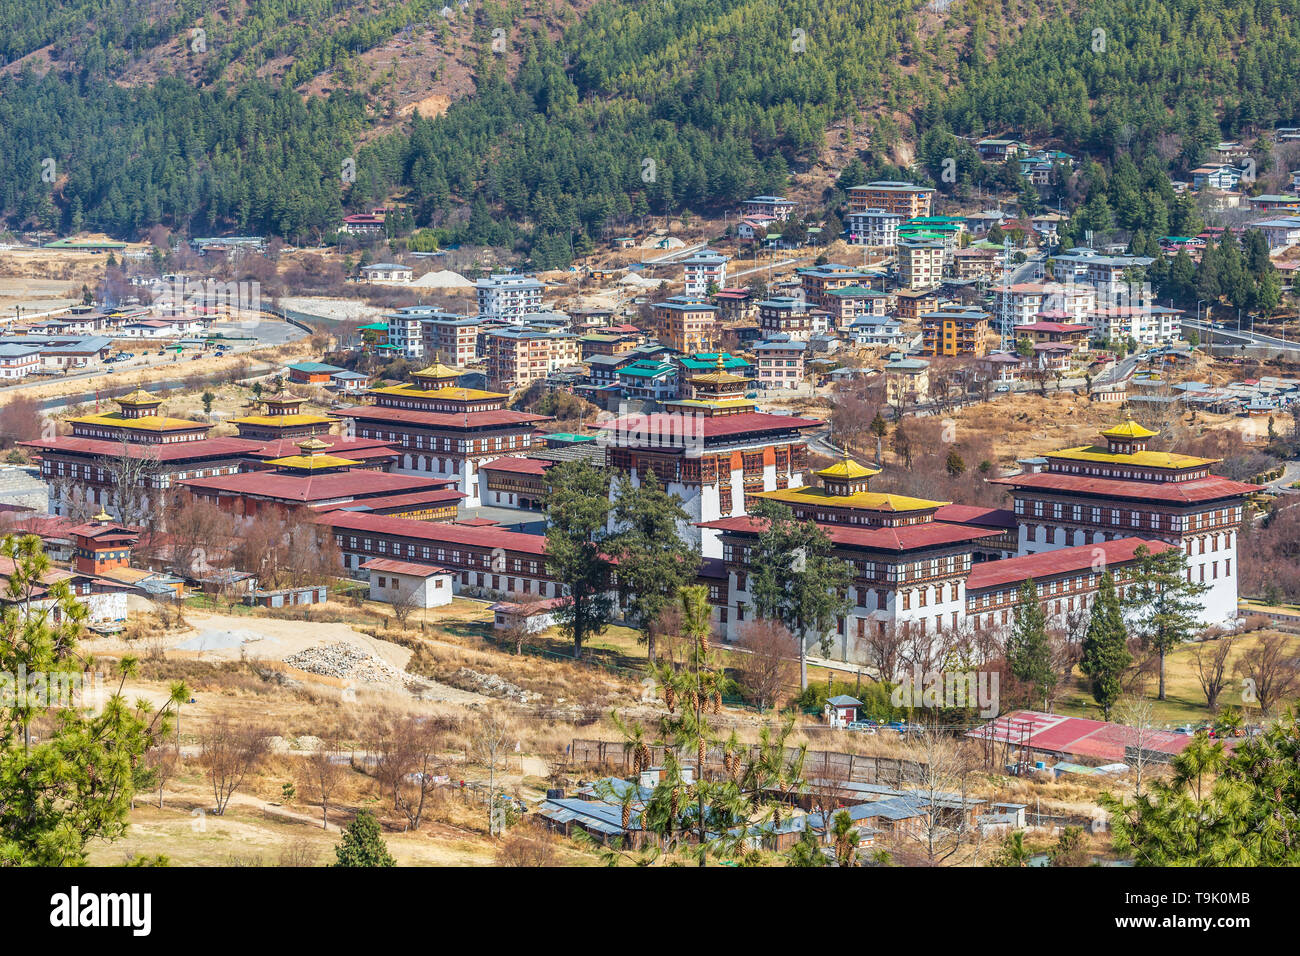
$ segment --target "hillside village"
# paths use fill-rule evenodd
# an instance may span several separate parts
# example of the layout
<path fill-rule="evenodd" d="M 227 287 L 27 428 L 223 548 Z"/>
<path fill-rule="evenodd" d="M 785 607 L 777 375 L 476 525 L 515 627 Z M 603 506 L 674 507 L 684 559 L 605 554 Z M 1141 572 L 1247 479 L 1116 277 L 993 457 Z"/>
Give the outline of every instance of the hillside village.
<path fill-rule="evenodd" d="M 70 806 L 113 754 L 121 786 L 74 833 L 0 832 L 0 858 L 47 866 L 575 866 L 1024 867 L 1297 866 L 1294 841 L 1259 835 L 1296 816 L 1294 767 L 1300 648 L 1300 127 L 1241 121 L 1241 137 L 1139 158 L 1131 125 L 1112 131 L 1111 153 L 1007 127 L 960 135 L 940 121 L 902 134 L 879 116 L 865 130 L 838 116 L 805 163 L 764 156 L 757 195 L 693 203 L 650 156 L 639 162 L 641 194 L 596 216 L 547 209 L 546 190 L 494 167 L 490 211 L 469 171 L 427 163 L 431 123 L 478 87 L 497 97 L 519 74 L 561 116 L 551 60 L 508 49 L 490 84 L 467 39 L 497 22 L 463 4 L 439 12 L 442 49 L 386 10 L 393 37 L 355 53 L 259 56 L 290 93 L 333 94 L 365 75 L 368 92 L 328 108 L 375 113 L 373 137 L 411 128 L 410 152 L 369 153 L 287 213 L 273 234 L 151 220 L 126 237 L 97 219 L 26 209 L 0 235 L 0 673 L 26 702 L 5 707 L 15 752 L 54 746 L 66 718 L 111 741 L 50 787 Z M 547 45 L 574 10 L 520 10 Z M 191 47 L 190 78 L 251 64 Z M 535 149 L 522 123 L 491 136 L 494 149 Z M 602 76 L 602 50 L 564 68 Z M 236 29 L 247 54 L 272 38 Z M 132 79 L 167 71 L 134 61 Z M 939 53 L 925 69 L 958 75 Z M 921 36 L 942 32 L 938 5 Z"/>

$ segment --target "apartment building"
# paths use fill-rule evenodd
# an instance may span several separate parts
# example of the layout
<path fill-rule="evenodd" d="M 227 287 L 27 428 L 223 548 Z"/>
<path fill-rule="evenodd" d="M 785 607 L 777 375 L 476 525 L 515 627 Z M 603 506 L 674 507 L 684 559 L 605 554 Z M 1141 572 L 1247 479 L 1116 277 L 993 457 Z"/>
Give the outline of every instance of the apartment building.
<path fill-rule="evenodd" d="M 696 296 L 707 295 L 711 289 L 722 289 L 726 282 L 729 257 L 706 247 L 683 261 L 684 272 L 685 294 Z"/>
<path fill-rule="evenodd" d="M 701 296 L 679 295 L 655 304 L 652 309 L 655 331 L 660 343 L 677 352 L 686 353 L 709 350 L 715 338 L 718 309 Z"/>
<path fill-rule="evenodd" d="M 385 343 L 405 357 L 420 360 L 430 357 L 426 349 L 426 333 L 425 322 L 431 320 L 461 320 L 463 316 L 454 315 L 434 306 L 413 306 L 401 308 L 384 316 L 386 330 L 383 336 Z M 444 358 L 437 359 L 452 365 L 465 364 L 450 357 Z"/>
<path fill-rule="evenodd" d="M 762 387 L 772 389 L 797 388 L 803 378 L 805 369 L 804 358 L 807 344 L 787 336 L 774 336 L 768 340 L 757 344 L 753 348 L 758 382 Z"/>
<path fill-rule="evenodd" d="M 543 283 L 532 275 L 512 274 L 494 274 L 476 281 L 476 289 L 479 315 L 483 317 L 517 323 L 526 315 L 541 310 Z"/>
<path fill-rule="evenodd" d="M 879 208 L 848 212 L 845 222 L 849 243 L 881 251 L 892 251 L 897 244 L 899 226 L 907 219 L 902 213 Z"/>
<path fill-rule="evenodd" d="M 481 322 L 478 318 L 445 313 L 421 320 L 425 357 L 431 361 L 444 363 L 450 366 L 463 368 L 478 359 L 478 341 Z"/>
<path fill-rule="evenodd" d="M 486 336 L 487 375 L 490 388 L 509 390 L 525 388 L 535 381 L 543 380 L 554 370 L 579 363 L 579 347 L 577 337 L 571 333 L 546 329 L 522 328 L 508 328 L 491 331 Z"/>
<path fill-rule="evenodd" d="M 989 327 L 989 315 L 980 308 L 945 310 L 927 313 L 921 316 L 923 342 L 922 353 L 932 356 L 954 356 L 963 355 L 981 357 L 986 353 Z"/>
<path fill-rule="evenodd" d="M 897 181 L 874 181 L 865 185 L 852 187 L 847 190 L 850 214 L 878 210 L 899 214 L 905 218 L 930 215 L 932 198 L 935 190 L 927 187 L 920 187 L 910 183 Z"/>
<path fill-rule="evenodd" d="M 769 339 L 787 335 L 792 340 L 806 342 L 813 335 L 829 331 L 832 316 L 828 311 L 810 306 L 804 299 L 791 296 L 775 296 L 758 303 L 758 320 L 760 333 Z"/>
<path fill-rule="evenodd" d="M 945 245 L 943 240 L 900 240 L 897 247 L 899 281 L 905 288 L 913 290 L 930 288 L 939 284 L 943 276 L 943 263 L 945 252 Z"/>

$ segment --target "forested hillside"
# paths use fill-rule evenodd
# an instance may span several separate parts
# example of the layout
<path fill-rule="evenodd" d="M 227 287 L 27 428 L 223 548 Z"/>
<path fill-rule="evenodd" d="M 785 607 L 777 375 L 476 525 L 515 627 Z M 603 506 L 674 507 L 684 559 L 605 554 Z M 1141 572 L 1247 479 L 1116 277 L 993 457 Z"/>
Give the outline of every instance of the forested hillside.
<path fill-rule="evenodd" d="M 403 191 L 415 204 L 415 222 L 463 240 L 529 248 L 537 266 L 561 265 L 595 241 L 602 229 L 636 215 L 708 212 L 754 191 L 780 191 L 790 171 L 825 152 L 827 127 L 847 116 L 879 155 L 901 141 L 914 142 L 927 165 L 961 149 L 947 133 L 1015 134 L 1052 141 L 1101 161 L 1088 181 L 1102 181 L 1122 152 L 1131 160 L 1140 193 L 1160 190 L 1158 173 L 1189 167 L 1216 138 L 1300 115 L 1300 0 L 1058 0 L 1039 5 L 962 0 L 940 14 L 914 0 L 600 0 L 577 19 L 559 3 L 553 20 L 571 22 L 562 33 L 521 26 L 521 4 L 453 4 L 465 28 L 462 53 L 473 61 L 477 90 L 436 118 L 416 118 L 396 132 L 372 135 L 383 114 L 381 84 L 308 96 L 303 83 L 397 34 L 447 30 L 440 2 L 374 0 L 363 9 L 333 0 L 246 0 L 212 12 L 196 0 L 144 5 L 120 2 L 0 0 L 8 32 L 0 51 L 8 61 L 42 48 L 52 65 L 45 75 L 26 68 L 0 80 L 0 130 L 6 161 L 0 180 L 0 205 L 10 226 L 38 223 L 65 230 L 89 225 L 119 235 L 136 234 L 156 222 L 197 231 L 255 231 L 308 239 L 330 232 L 340 214 Z M 188 42 L 193 28 L 203 28 L 206 51 L 185 50 L 187 73 L 125 89 L 138 48 Z M 1143 207 L 1110 213 L 1113 221 L 1142 219 L 1157 203 L 1148 196 Z M 356 163 L 355 181 L 339 173 L 349 158 Z M 1168 221 L 1173 197 L 1158 196 Z M 518 66 L 508 72 L 503 43 Z M 58 177 L 42 176 L 53 157 Z"/>

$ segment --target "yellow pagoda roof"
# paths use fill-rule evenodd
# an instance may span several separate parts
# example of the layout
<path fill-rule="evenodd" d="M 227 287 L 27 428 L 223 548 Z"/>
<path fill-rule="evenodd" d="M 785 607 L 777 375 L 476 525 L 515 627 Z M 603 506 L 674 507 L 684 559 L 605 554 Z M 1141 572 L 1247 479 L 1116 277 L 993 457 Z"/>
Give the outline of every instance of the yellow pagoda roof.
<path fill-rule="evenodd" d="M 331 455 L 308 454 L 283 457 L 269 460 L 268 464 L 279 467 L 311 471 L 359 465 L 358 461 Z"/>
<path fill-rule="evenodd" d="M 457 378 L 464 374 L 463 370 L 451 367 L 441 363 L 437 363 L 413 373 L 413 377 L 418 378 L 431 378 L 435 379 L 452 378 Z"/>
<path fill-rule="evenodd" d="M 409 384 L 373 388 L 368 391 L 374 394 L 384 394 L 411 397 L 433 398 L 454 401 L 471 401 L 503 399 L 508 398 L 507 394 L 460 387 L 448 386 L 435 389 L 425 389 Z"/>
<path fill-rule="evenodd" d="M 1129 419 L 1123 423 L 1102 432 L 1103 437 L 1118 439 L 1139 439 L 1155 437 L 1158 433 L 1137 424 L 1134 420 Z"/>
<path fill-rule="evenodd" d="M 141 388 L 137 387 L 134 391 L 112 400 L 122 405 L 139 406 L 158 405 L 162 404 L 163 399 L 155 396 Z"/>
<path fill-rule="evenodd" d="M 881 469 L 862 465 L 846 456 L 843 460 L 816 472 L 818 476 L 836 479 L 853 479 L 870 477 L 880 473 Z"/>
<path fill-rule="evenodd" d="M 190 420 L 153 415 L 139 418 L 129 418 L 118 412 L 109 412 L 68 419 L 73 423 L 107 426 L 139 431 L 159 432 L 173 430 L 186 430 L 211 427 L 203 423 Z"/>
<path fill-rule="evenodd" d="M 1159 451 L 1142 451 L 1130 453 L 1112 453 L 1105 449 L 1097 446 L 1082 446 L 1048 453 L 1045 457 L 1069 460 L 1115 464 L 1126 464 L 1142 467 L 1180 469 L 1214 464 L 1217 460 Z"/>
<path fill-rule="evenodd" d="M 860 492 L 850 495 L 834 495 L 821 488 L 805 487 L 798 489 L 790 489 L 748 493 L 754 497 L 769 499 L 788 503 L 817 505 L 858 510 L 889 512 L 906 512 L 936 509 L 948 503 L 881 492 Z"/>
<path fill-rule="evenodd" d="M 277 415 L 256 415 L 240 417 L 230 419 L 231 423 L 270 426 L 282 425 L 286 427 L 313 424 L 332 424 L 334 420 L 327 416 L 302 413 L 303 414 Z"/>

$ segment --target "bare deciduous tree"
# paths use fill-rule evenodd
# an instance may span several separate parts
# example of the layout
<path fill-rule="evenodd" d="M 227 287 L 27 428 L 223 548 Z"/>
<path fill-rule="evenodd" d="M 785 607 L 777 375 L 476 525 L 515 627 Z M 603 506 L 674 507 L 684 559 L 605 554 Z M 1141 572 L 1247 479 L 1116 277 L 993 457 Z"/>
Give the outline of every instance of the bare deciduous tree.
<path fill-rule="evenodd" d="M 744 686 L 761 709 L 777 706 L 783 691 L 798 683 L 798 646 L 795 638 L 781 622 L 772 619 L 756 618 L 742 623 L 738 631 L 738 644 L 746 653 L 737 655 L 736 659 Z"/>
<path fill-rule="evenodd" d="M 1292 641 L 1280 634 L 1269 634 L 1261 638 L 1241 656 L 1236 665 L 1237 674 L 1250 683 L 1255 699 L 1263 715 L 1270 715 L 1277 704 L 1286 702 L 1300 693 L 1300 666 Z"/>
<path fill-rule="evenodd" d="M 946 734 L 939 726 L 932 724 L 913 736 L 908 745 L 909 756 L 917 763 L 918 784 L 912 791 L 920 814 L 913 825 L 904 828 L 903 841 L 930 866 L 957 865 L 973 861 L 980 828 L 971 822 L 971 810 L 966 801 L 973 796 L 971 787 L 977 766 L 975 756 L 965 742 Z"/>
<path fill-rule="evenodd" d="M 200 736 L 200 762 L 207 774 L 213 789 L 216 815 L 223 815 L 231 798 L 246 777 L 260 762 L 267 751 L 267 733 L 264 728 L 250 723 L 235 723 L 224 715 L 211 720 Z"/>
<path fill-rule="evenodd" d="M 1212 713 L 1218 713 L 1218 700 L 1228 681 L 1228 662 L 1235 639 L 1229 635 L 1215 639 L 1202 641 L 1196 647 L 1192 655 L 1199 684 L 1206 698 L 1207 706 Z"/>
<path fill-rule="evenodd" d="M 161 511 L 156 505 L 161 494 L 160 482 L 162 472 L 159 448 L 154 446 L 128 442 L 123 439 L 119 452 L 113 456 L 105 458 L 103 469 L 110 488 L 108 509 L 123 526 L 152 530 Z"/>
<path fill-rule="evenodd" d="M 157 806 L 161 809 L 164 804 L 164 789 L 167 782 L 174 777 L 180 766 L 180 755 L 176 746 L 163 743 L 159 743 L 146 753 L 146 762 L 154 776 L 154 780 L 157 786 Z"/>
<path fill-rule="evenodd" d="M 303 789 L 316 798 L 322 808 L 322 828 L 328 830 L 328 807 L 332 796 L 342 784 L 348 770 L 340 761 L 340 754 L 336 746 L 332 746 L 322 742 L 320 746 L 308 756 L 301 769 L 300 776 Z"/>
<path fill-rule="evenodd" d="M 496 865 L 506 867 L 551 867 L 559 865 L 557 842 L 551 834 L 537 827 L 526 825 L 520 825 L 513 828 L 505 835 L 496 852 L 495 859 Z"/>
<path fill-rule="evenodd" d="M 489 835 L 494 835 L 498 830 L 494 813 L 496 786 L 495 782 L 497 766 L 503 755 L 510 729 L 505 715 L 497 708 L 490 708 L 481 717 L 472 739 L 473 752 L 477 760 L 486 766 L 489 772 L 488 827 Z"/>
<path fill-rule="evenodd" d="M 1114 709 L 1117 722 L 1130 728 L 1131 733 L 1126 743 L 1126 748 L 1133 748 L 1132 756 L 1126 755 L 1126 762 L 1130 762 L 1135 774 L 1135 794 L 1141 796 L 1146 766 L 1150 761 L 1148 754 L 1148 746 L 1155 731 L 1151 701 L 1144 696 L 1129 694 L 1118 701 Z"/>

